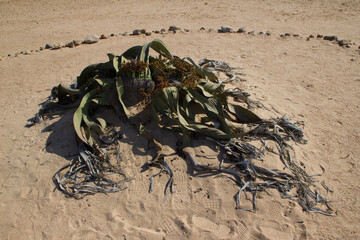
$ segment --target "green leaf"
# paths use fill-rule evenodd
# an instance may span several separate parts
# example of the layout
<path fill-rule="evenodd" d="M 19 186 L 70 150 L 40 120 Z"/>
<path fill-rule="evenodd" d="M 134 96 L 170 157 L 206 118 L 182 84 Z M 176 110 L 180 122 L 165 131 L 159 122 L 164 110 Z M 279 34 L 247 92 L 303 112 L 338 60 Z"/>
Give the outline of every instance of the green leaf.
<path fill-rule="evenodd" d="M 124 91 L 123 81 L 121 77 L 119 76 L 120 77 L 116 78 L 116 85 L 118 96 L 119 101 L 128 119 L 129 118 L 131 117 L 131 114 L 125 105 L 122 99 L 122 98 Z"/>
<path fill-rule="evenodd" d="M 255 114 L 249 110 L 241 106 L 237 105 L 228 104 L 227 106 L 227 110 L 231 113 L 236 116 L 237 120 L 241 123 L 254 123 L 262 121 L 262 119 Z"/>

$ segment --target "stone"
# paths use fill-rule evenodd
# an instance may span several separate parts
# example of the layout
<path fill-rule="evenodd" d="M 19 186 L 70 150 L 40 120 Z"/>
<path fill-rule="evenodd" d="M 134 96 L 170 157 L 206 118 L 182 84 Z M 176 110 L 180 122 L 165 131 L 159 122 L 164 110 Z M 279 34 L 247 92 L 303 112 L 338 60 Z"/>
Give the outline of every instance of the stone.
<path fill-rule="evenodd" d="M 180 30 L 180 28 L 175 26 L 170 26 L 168 30 L 169 31 L 175 31 Z"/>
<path fill-rule="evenodd" d="M 159 34 L 161 32 L 159 30 L 155 30 L 154 32 L 155 34 Z"/>
<path fill-rule="evenodd" d="M 317 38 L 323 38 L 323 35 L 319 34 L 317 34 Z"/>
<path fill-rule="evenodd" d="M 293 37 L 299 37 L 299 34 L 293 34 Z"/>
<path fill-rule="evenodd" d="M 163 27 L 160 31 L 161 33 L 165 33 L 166 31 L 165 27 L 164 29 Z"/>
<path fill-rule="evenodd" d="M 284 37 L 283 33 L 282 35 L 281 33 L 280 37 Z"/>
<path fill-rule="evenodd" d="M 184 29 L 185 32 L 190 32 L 190 29 Z"/>
<path fill-rule="evenodd" d="M 221 26 L 220 32 L 223 33 L 229 33 L 233 32 L 233 28 L 229 26 Z"/>
<path fill-rule="evenodd" d="M 241 29 L 240 27 L 237 31 L 237 33 L 242 33 L 246 32 L 246 30 L 243 26 Z"/>
<path fill-rule="evenodd" d="M 6 55 L 9 57 L 12 55 L 10 54 Z"/>
<path fill-rule="evenodd" d="M 338 41 L 339 46 L 344 46 L 351 45 L 351 40 L 342 40 Z"/>
<path fill-rule="evenodd" d="M 108 39 L 108 35 L 104 34 L 103 33 L 100 37 L 100 39 Z"/>
<path fill-rule="evenodd" d="M 136 29 L 135 31 L 134 29 L 132 35 L 140 35 L 141 33 L 139 29 Z"/>
<path fill-rule="evenodd" d="M 54 47 L 50 49 L 52 50 L 57 50 L 61 48 L 62 46 L 62 44 L 57 44 L 53 46 Z"/>
<path fill-rule="evenodd" d="M 351 60 L 351 61 L 355 61 L 356 59 L 353 57 Z"/>
<path fill-rule="evenodd" d="M 214 32 L 215 32 L 215 30 L 211 28 L 209 28 L 208 31 L 209 33 Z"/>
<path fill-rule="evenodd" d="M 113 33 L 111 33 L 110 36 L 113 37 L 116 35 Z"/>
<path fill-rule="evenodd" d="M 254 29 L 253 31 L 249 31 L 248 34 L 252 34 L 252 36 L 255 32 Z"/>
<path fill-rule="evenodd" d="M 306 37 L 308 38 L 305 40 L 310 41 L 310 37 Z"/>
<path fill-rule="evenodd" d="M 66 42 L 65 47 L 73 48 L 75 45 L 73 41 L 67 43 Z"/>
<path fill-rule="evenodd" d="M 268 30 L 266 33 L 267 36 L 270 36 L 271 34 Z"/>
<path fill-rule="evenodd" d="M 50 49 L 54 47 L 54 45 L 52 44 L 47 43 L 45 46 L 45 49 Z"/>
<path fill-rule="evenodd" d="M 201 27 L 200 30 L 201 31 L 205 30 L 205 27 Z"/>
<path fill-rule="evenodd" d="M 285 33 L 285 37 L 286 35 L 287 37 L 292 35 L 289 33 Z"/>
<path fill-rule="evenodd" d="M 310 38 L 314 38 L 314 35 L 309 35 Z"/>
<path fill-rule="evenodd" d="M 78 46 L 82 44 L 83 43 L 79 40 L 73 40 L 74 46 Z"/>
<path fill-rule="evenodd" d="M 338 41 L 338 37 L 334 35 L 332 36 L 324 36 L 323 39 L 325 40 L 332 41 L 336 40 L 334 41 Z"/>
<path fill-rule="evenodd" d="M 144 29 L 140 29 L 140 33 L 142 34 L 146 34 L 146 30 Z"/>
<path fill-rule="evenodd" d="M 100 38 L 96 35 L 88 35 L 83 42 L 85 44 L 92 44 L 98 42 Z"/>
<path fill-rule="evenodd" d="M 151 36 L 151 32 L 146 32 L 145 35 L 147 36 Z"/>
<path fill-rule="evenodd" d="M 261 31 L 260 33 L 259 31 L 259 35 L 263 35 L 265 33 Z"/>
<path fill-rule="evenodd" d="M 124 36 L 128 36 L 128 32 L 125 32 L 121 35 Z"/>

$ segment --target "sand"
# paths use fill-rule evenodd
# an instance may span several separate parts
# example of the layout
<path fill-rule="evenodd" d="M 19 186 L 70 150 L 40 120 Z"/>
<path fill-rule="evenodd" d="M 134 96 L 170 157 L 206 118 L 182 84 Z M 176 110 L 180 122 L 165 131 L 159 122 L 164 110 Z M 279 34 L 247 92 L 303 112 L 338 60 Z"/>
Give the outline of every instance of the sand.
<path fill-rule="evenodd" d="M 180 1 L 58 1 L 10 1 L 0 0 L 0 108 L 0 239 L 338 239 L 360 239 L 359 168 L 360 142 L 360 74 L 360 59 L 358 47 L 360 43 L 360 6 L 357 0 L 303 1 Z M 130 130 L 129 141 L 122 145 L 127 172 L 135 178 L 123 192 L 105 195 L 99 194 L 79 200 L 69 199 L 55 189 L 51 178 L 54 173 L 78 152 L 70 113 L 63 117 L 45 121 L 30 128 L 24 127 L 50 93 L 51 88 L 59 83 L 70 84 L 88 64 L 107 61 L 106 53 L 120 54 L 131 46 L 148 42 L 155 37 L 163 40 L 173 54 L 183 57 L 189 56 L 197 61 L 204 57 L 225 61 L 242 71 L 246 80 L 240 85 L 271 110 L 255 110 L 259 116 L 266 118 L 286 116 L 291 119 L 305 122 L 305 137 L 309 143 L 305 145 L 294 145 L 298 161 L 302 163 L 309 174 L 320 174 L 318 182 L 324 181 L 334 192 L 328 195 L 337 213 L 336 217 L 305 213 L 296 202 L 281 198 L 277 191 L 269 191 L 271 195 L 260 194 L 257 213 L 236 210 L 233 197 L 239 188 L 226 178 L 199 177 L 189 170 L 186 161 L 178 157 L 168 158 L 168 162 L 174 170 L 175 192 L 162 204 L 164 186 L 168 178 L 165 174 L 156 179 L 153 192 L 148 194 L 149 178 L 157 169 L 140 172 L 149 155 L 143 152 L 145 141 Z M 118 35 L 91 45 L 35 52 L 47 43 L 56 44 L 84 38 L 89 34 L 112 34 Z M 122 37 L 122 33 L 142 28 L 151 31 L 172 26 L 190 29 L 188 33 L 183 32 Z M 316 38 L 317 34 L 336 35 L 341 39 L 348 39 L 357 44 L 346 48 L 332 42 Z M 244 27 L 256 34 L 216 33 L 221 26 Z M 197 148 L 199 153 L 209 156 L 216 154 L 210 144 Z M 267 154 L 266 161 L 281 167 L 278 157 Z M 279 37 L 284 33 L 299 34 L 299 37 Z M 257 35 L 260 31 L 271 31 L 271 36 Z M 169 142 L 167 151 L 171 152 L 175 143 Z M 30 53 L 13 56 L 21 51 Z M 316 36 L 307 41 L 309 35 Z M 244 204 L 252 205 L 243 199 Z"/>

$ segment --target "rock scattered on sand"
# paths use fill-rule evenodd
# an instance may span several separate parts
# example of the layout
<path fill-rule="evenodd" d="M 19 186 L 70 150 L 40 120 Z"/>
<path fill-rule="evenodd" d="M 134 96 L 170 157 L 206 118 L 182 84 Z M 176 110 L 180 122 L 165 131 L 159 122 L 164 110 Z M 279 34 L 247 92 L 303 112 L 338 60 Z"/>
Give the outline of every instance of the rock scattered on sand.
<path fill-rule="evenodd" d="M 100 37 L 100 39 L 108 39 L 108 35 L 106 34 L 102 34 Z"/>
<path fill-rule="evenodd" d="M 139 29 L 135 29 L 135 31 L 134 29 L 132 35 L 140 35 L 141 33 Z"/>
<path fill-rule="evenodd" d="M 299 37 L 299 34 L 294 34 L 291 36 L 295 37 Z"/>
<path fill-rule="evenodd" d="M 159 34 L 161 32 L 159 30 L 155 30 L 154 32 L 155 34 Z"/>
<path fill-rule="evenodd" d="M 47 43 L 45 46 L 45 49 L 50 49 L 54 47 L 54 45 L 52 44 Z"/>
<path fill-rule="evenodd" d="M 62 44 L 55 44 L 57 45 L 53 45 L 53 49 L 52 47 L 51 50 L 57 50 L 61 48 L 62 46 Z"/>
<path fill-rule="evenodd" d="M 100 38 L 96 35 L 88 35 L 83 42 L 85 44 L 92 44 L 98 42 Z"/>
<path fill-rule="evenodd" d="M 229 33 L 233 32 L 233 28 L 229 26 L 221 26 L 221 29 L 218 31 L 221 33 Z"/>
<path fill-rule="evenodd" d="M 205 30 L 205 27 L 201 27 L 200 30 L 201 31 Z"/>
<path fill-rule="evenodd" d="M 185 32 L 190 32 L 190 29 L 184 29 Z"/>
<path fill-rule="evenodd" d="M 286 35 L 287 37 L 292 35 L 289 33 L 285 33 L 285 37 Z"/>
<path fill-rule="evenodd" d="M 75 45 L 73 41 L 67 43 L 66 42 L 65 47 L 71 48 L 75 47 Z"/>
<path fill-rule="evenodd" d="M 151 32 L 145 32 L 146 37 L 147 36 L 151 36 Z"/>
<path fill-rule="evenodd" d="M 309 35 L 309 38 L 314 38 L 314 35 Z"/>
<path fill-rule="evenodd" d="M 180 30 L 180 28 L 175 26 L 170 26 L 168 30 L 169 31 L 175 31 Z"/>
<path fill-rule="evenodd" d="M 267 36 L 270 36 L 271 34 L 268 30 L 266 33 Z"/>
<path fill-rule="evenodd" d="M 333 41 L 335 40 L 336 42 L 338 39 L 338 37 L 334 35 L 332 36 L 324 36 L 323 38 L 324 40 Z"/>
<path fill-rule="evenodd" d="M 161 33 L 165 33 L 166 31 L 165 27 L 164 29 L 163 27 L 160 31 Z"/>
<path fill-rule="evenodd" d="M 212 28 L 209 28 L 208 31 L 210 33 L 214 32 L 216 31 Z"/>
<path fill-rule="evenodd" d="M 249 31 L 248 34 L 254 35 L 255 31 L 253 30 L 254 31 Z"/>
<path fill-rule="evenodd" d="M 242 27 L 238 29 L 237 32 L 238 33 L 242 33 L 246 32 L 246 29 L 243 27 Z"/>
<path fill-rule="evenodd" d="M 128 32 L 124 32 L 124 33 L 120 35 L 124 36 L 128 36 L 129 35 Z"/>
<path fill-rule="evenodd" d="M 317 38 L 323 38 L 323 35 L 319 34 L 317 34 Z"/>
<path fill-rule="evenodd" d="M 263 35 L 265 33 L 261 31 L 260 30 L 259 35 Z"/>
<path fill-rule="evenodd" d="M 113 33 L 111 33 L 110 36 L 113 37 L 116 35 Z"/>
<path fill-rule="evenodd" d="M 74 46 L 78 46 L 82 44 L 83 43 L 79 40 L 73 40 Z"/>
<path fill-rule="evenodd" d="M 10 54 L 6 55 L 9 57 L 12 55 Z"/>
<path fill-rule="evenodd" d="M 345 46 L 349 45 L 350 47 L 351 43 L 351 40 L 342 40 L 338 41 L 339 46 Z"/>

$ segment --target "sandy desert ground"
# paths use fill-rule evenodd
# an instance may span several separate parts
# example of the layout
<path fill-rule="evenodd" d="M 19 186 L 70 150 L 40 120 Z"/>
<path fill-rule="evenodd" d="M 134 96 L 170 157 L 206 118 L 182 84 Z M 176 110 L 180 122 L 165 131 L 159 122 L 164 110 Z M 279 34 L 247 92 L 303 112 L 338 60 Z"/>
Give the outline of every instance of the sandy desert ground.
<path fill-rule="evenodd" d="M 360 143 L 360 4 L 358 0 L 278 0 L 195 1 L 181 0 L 128 1 L 42 0 L 0 0 L 0 108 L 0 239 L 7 239 L 360 239 L 360 182 L 359 167 Z M 175 171 L 175 191 L 162 205 L 163 187 L 167 180 L 166 174 L 156 180 L 153 193 L 148 193 L 149 178 L 157 169 L 141 172 L 141 167 L 147 159 L 147 155 L 133 149 L 133 142 L 141 149 L 146 143 L 134 133 L 129 141 L 123 145 L 124 158 L 130 172 L 135 178 L 123 192 L 105 195 L 99 194 L 79 200 L 69 199 L 55 189 L 51 178 L 55 172 L 77 153 L 75 137 L 70 114 L 25 129 L 25 124 L 39 109 L 38 104 L 46 100 L 52 87 L 61 83 L 70 84 L 88 64 L 108 61 L 106 53 L 120 54 L 131 46 L 148 42 L 155 38 L 162 39 L 174 55 L 191 57 L 197 61 L 205 57 L 228 62 L 245 74 L 241 87 L 271 110 L 255 110 L 259 116 L 266 118 L 286 116 L 291 119 L 305 122 L 304 132 L 309 144 L 294 146 L 298 158 L 309 174 L 320 174 L 319 183 L 324 180 L 333 191 L 328 196 L 336 210 L 336 217 L 305 213 L 296 202 L 283 198 L 275 191 L 259 196 L 257 213 L 235 210 L 234 195 L 239 189 L 226 178 L 198 177 L 189 172 L 187 162 L 177 156 L 169 162 Z M 83 39 L 90 34 L 112 34 L 116 35 L 93 44 L 55 50 L 41 50 L 47 43 L 58 44 Z M 131 36 L 121 34 L 143 28 L 150 32 L 164 28 L 168 29 L 171 24 L 190 31 L 184 32 Z M 318 38 L 317 34 L 334 35 L 351 42 L 348 47 L 342 47 L 337 43 Z M 253 33 L 216 33 L 221 26 L 232 26 L 235 31 L 242 26 Z M 206 145 L 197 150 L 213 155 L 211 146 Z M 279 165 L 277 156 L 268 155 L 266 160 Z M 272 35 L 259 34 L 268 30 Z M 290 32 L 288 37 L 279 36 Z"/>

